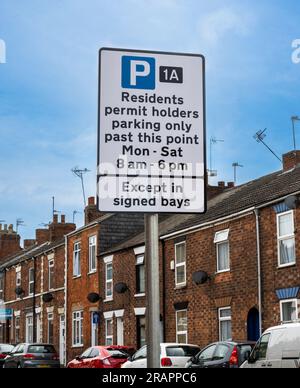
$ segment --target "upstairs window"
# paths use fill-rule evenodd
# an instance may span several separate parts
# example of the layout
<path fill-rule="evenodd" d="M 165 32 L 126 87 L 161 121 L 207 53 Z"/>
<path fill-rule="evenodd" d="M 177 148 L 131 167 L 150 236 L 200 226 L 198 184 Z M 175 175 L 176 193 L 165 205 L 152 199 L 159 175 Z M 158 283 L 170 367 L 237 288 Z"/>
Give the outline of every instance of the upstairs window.
<path fill-rule="evenodd" d="M 217 259 L 217 273 L 230 271 L 230 265 L 229 244 L 229 229 L 227 230 L 221 231 L 216 233 L 214 241 L 215 245 L 216 243 Z"/>
<path fill-rule="evenodd" d="M 176 244 L 175 247 L 175 268 L 176 286 L 185 286 L 186 284 L 186 242 L 181 242 L 183 243 Z"/>
<path fill-rule="evenodd" d="M 54 261 L 52 258 L 48 263 L 48 271 L 49 269 L 48 275 L 49 279 L 48 277 L 49 290 L 53 290 L 55 288 L 54 281 L 55 277 L 54 270 Z"/>
<path fill-rule="evenodd" d="M 292 265 L 296 263 L 295 240 L 294 215 L 294 211 L 290 211 L 285 213 L 277 215 L 277 226 L 278 242 L 278 246 L 279 266 L 283 267 Z"/>
<path fill-rule="evenodd" d="M 136 258 L 136 290 L 137 294 L 145 294 L 146 289 L 145 268 L 145 259 L 144 255 L 138 255 Z"/>
<path fill-rule="evenodd" d="M 33 295 L 34 293 L 34 268 L 30 268 L 29 271 L 29 295 Z"/>
<path fill-rule="evenodd" d="M 73 261 L 73 276 L 76 277 L 82 276 L 81 275 L 81 244 L 82 243 L 78 242 L 74 244 Z"/>
<path fill-rule="evenodd" d="M 107 263 L 106 266 L 106 299 L 110 300 L 111 299 L 113 298 L 113 263 Z"/>
<path fill-rule="evenodd" d="M 89 238 L 89 273 L 93 273 L 96 272 L 96 248 L 97 240 L 96 236 L 93 236 Z"/>

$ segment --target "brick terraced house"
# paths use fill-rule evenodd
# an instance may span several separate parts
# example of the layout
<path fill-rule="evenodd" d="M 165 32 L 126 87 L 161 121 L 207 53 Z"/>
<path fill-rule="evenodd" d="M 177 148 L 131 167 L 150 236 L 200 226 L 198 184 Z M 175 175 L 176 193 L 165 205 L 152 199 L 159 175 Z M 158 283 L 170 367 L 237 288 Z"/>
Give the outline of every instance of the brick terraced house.
<path fill-rule="evenodd" d="M 277 324 L 298 320 L 300 311 L 300 243 L 298 232 L 300 221 L 300 151 L 293 151 L 283 156 L 283 169 L 279 171 L 237 187 L 222 182 L 216 187 L 208 187 L 208 212 L 203 215 L 171 215 L 160 218 L 160 243 L 161 327 L 158 335 L 166 342 L 188 342 L 204 346 L 219 339 L 256 340 L 264 329 Z M 49 238 L 8 258 L 1 259 L 0 296 L 4 298 L 5 307 L 13 309 L 13 319 L 6 322 L 3 332 L 7 339 L 17 343 L 38 330 L 37 316 L 43 321 L 38 332 L 44 337 L 31 337 L 50 341 L 52 332 L 51 319 L 53 317 L 53 343 L 62 350 L 60 340 L 61 326 L 65 329 L 66 338 L 61 356 L 62 362 L 73 358 L 91 345 L 100 344 L 122 344 L 138 348 L 145 343 L 147 302 L 145 271 L 145 249 L 142 214 L 102 214 L 97 211 L 94 201 L 91 197 L 85 212 L 85 225 L 79 229 L 66 232 L 64 240 L 49 242 Z M 61 297 L 49 290 L 48 280 L 53 254 L 55 262 L 54 274 Z M 18 296 L 14 293 L 20 286 L 20 275 L 23 294 Z M 33 286 L 31 270 L 37 274 Z M 35 265 L 39 268 L 39 262 L 44 265 L 35 271 L 30 268 Z M 36 288 L 30 297 L 32 286 Z M 30 320 L 31 313 L 35 318 Z"/>

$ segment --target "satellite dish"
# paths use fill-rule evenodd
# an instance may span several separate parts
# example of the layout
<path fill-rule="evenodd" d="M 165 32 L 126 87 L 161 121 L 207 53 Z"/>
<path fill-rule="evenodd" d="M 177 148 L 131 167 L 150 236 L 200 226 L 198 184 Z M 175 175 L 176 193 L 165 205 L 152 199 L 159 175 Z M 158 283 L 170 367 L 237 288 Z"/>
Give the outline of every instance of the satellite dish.
<path fill-rule="evenodd" d="M 297 207 L 299 203 L 299 198 L 296 196 L 291 196 L 287 198 L 286 198 L 284 202 L 288 209 L 292 210 L 297 208 Z"/>
<path fill-rule="evenodd" d="M 52 293 L 48 293 L 44 295 L 43 296 L 43 301 L 46 303 L 50 303 L 54 298 L 54 297 Z"/>
<path fill-rule="evenodd" d="M 114 288 L 116 293 L 120 294 L 124 294 L 128 289 L 128 287 L 126 283 L 119 283 L 117 284 L 116 284 Z"/>
<path fill-rule="evenodd" d="M 99 294 L 95 293 L 90 293 L 87 298 L 89 302 L 93 304 L 99 302 L 101 298 Z"/>
<path fill-rule="evenodd" d="M 17 296 L 20 296 L 26 293 L 25 292 L 22 288 L 23 287 L 17 287 L 15 290 L 15 292 Z"/>
<path fill-rule="evenodd" d="M 197 271 L 199 272 L 195 272 L 192 277 L 193 281 L 196 285 L 202 285 L 206 283 L 209 279 L 209 274 L 203 271 Z"/>

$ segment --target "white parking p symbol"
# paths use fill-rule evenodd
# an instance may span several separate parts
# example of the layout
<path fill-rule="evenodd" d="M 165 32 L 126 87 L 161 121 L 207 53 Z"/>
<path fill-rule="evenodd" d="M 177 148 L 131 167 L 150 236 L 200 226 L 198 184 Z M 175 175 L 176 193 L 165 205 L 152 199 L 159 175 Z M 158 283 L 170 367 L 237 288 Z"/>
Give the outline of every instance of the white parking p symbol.
<path fill-rule="evenodd" d="M 150 75 L 151 70 L 150 65 L 149 63 L 144 61 L 132 60 L 131 63 L 130 67 L 131 79 L 131 84 L 132 86 L 136 86 L 137 84 L 137 78 L 140 77 L 146 77 Z"/>

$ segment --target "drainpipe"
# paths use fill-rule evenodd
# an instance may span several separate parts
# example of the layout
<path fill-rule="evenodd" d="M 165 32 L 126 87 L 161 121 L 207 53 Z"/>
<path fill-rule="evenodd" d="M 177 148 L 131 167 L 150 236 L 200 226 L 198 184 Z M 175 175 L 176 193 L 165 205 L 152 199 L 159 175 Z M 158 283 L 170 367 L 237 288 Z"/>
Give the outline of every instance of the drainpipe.
<path fill-rule="evenodd" d="M 258 295 L 259 315 L 259 327 L 260 337 L 262 334 L 262 287 L 261 266 L 261 257 L 260 236 L 260 226 L 259 219 L 260 221 L 259 209 L 255 209 L 254 211 L 256 219 L 256 230 L 257 250 L 257 261 L 258 281 Z"/>
<path fill-rule="evenodd" d="M 166 261 L 165 244 L 165 240 L 162 240 L 162 274 L 163 288 L 162 292 L 163 296 L 163 307 L 162 305 L 163 311 L 162 310 L 163 317 L 163 340 L 165 343 L 166 339 L 166 267 L 165 269 Z"/>
<path fill-rule="evenodd" d="M 64 298 L 65 298 L 64 302 L 64 306 L 65 328 L 64 349 L 64 360 L 66 366 L 68 359 L 67 345 L 68 335 L 68 312 L 67 308 L 68 308 L 67 302 L 68 294 L 67 289 L 68 291 L 68 237 L 69 236 L 65 235 L 65 262 L 64 291 Z"/>
<path fill-rule="evenodd" d="M 35 343 L 37 340 L 37 334 L 36 329 L 37 331 L 36 314 L 36 283 L 37 279 L 36 274 L 37 271 L 36 258 L 33 258 L 34 265 L 33 269 L 34 273 L 34 283 L 33 298 L 32 303 L 33 301 L 33 342 Z"/>

